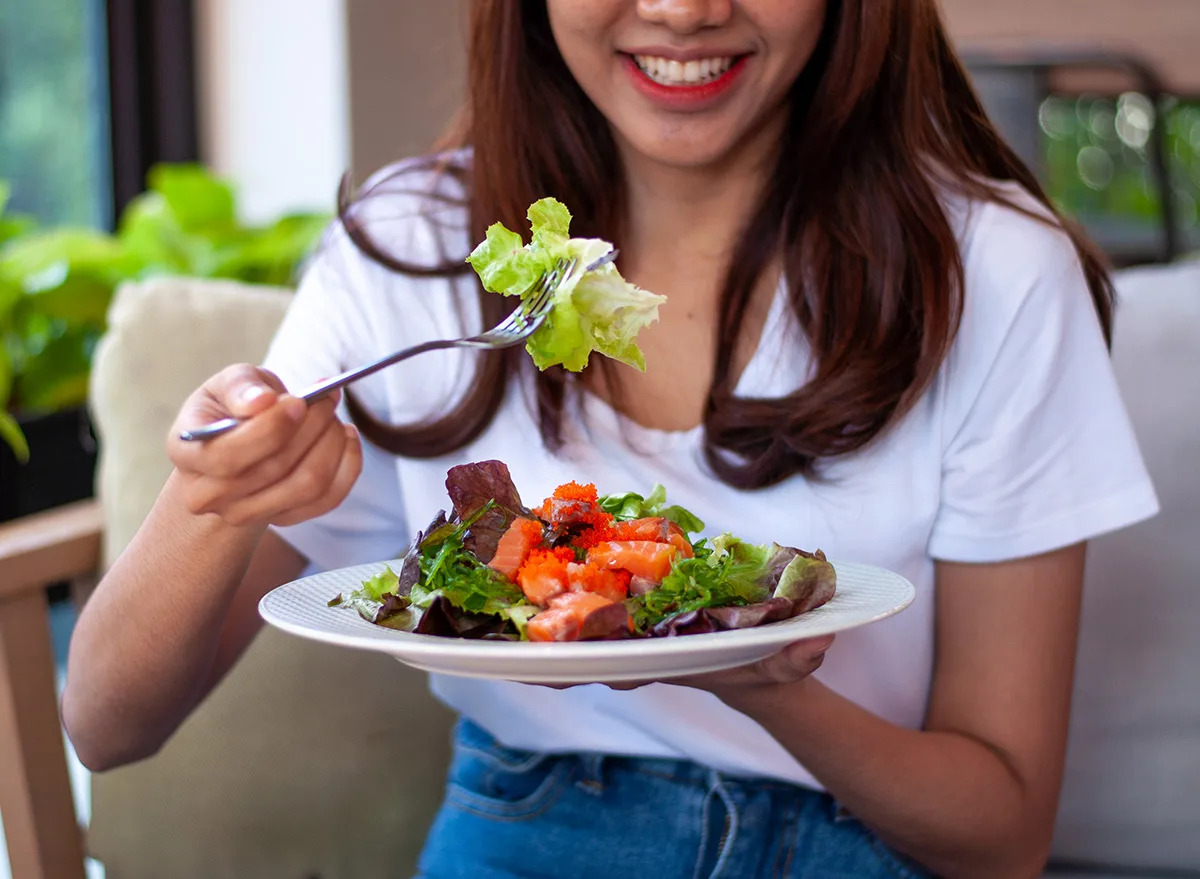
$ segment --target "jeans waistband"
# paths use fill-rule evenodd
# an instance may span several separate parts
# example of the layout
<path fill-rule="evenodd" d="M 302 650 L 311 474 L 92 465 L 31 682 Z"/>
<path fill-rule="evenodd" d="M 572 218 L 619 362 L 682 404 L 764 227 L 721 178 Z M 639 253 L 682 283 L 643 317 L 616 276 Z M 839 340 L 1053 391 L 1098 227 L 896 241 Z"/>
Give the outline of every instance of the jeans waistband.
<path fill-rule="evenodd" d="M 463 716 L 458 722 L 455 734 L 456 744 L 475 750 L 489 752 L 509 762 L 526 762 L 539 753 L 549 757 L 574 759 L 578 761 L 585 778 L 601 779 L 606 772 L 623 770 L 637 772 L 672 782 L 710 788 L 719 783 L 757 790 L 785 792 L 801 798 L 809 797 L 831 801 L 828 795 L 821 791 L 777 779 L 726 774 L 691 760 L 604 752 L 535 752 L 502 745 L 487 730 Z"/>

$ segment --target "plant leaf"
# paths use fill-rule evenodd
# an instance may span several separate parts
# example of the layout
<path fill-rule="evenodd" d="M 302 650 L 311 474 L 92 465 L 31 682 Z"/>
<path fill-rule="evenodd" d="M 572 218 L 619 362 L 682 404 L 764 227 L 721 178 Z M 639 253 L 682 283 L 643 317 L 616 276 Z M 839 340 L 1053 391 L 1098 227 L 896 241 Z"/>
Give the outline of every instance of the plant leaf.
<path fill-rule="evenodd" d="M 232 278 L 247 282 L 276 286 L 286 286 L 295 282 L 298 268 L 313 250 L 330 222 L 328 216 L 317 214 L 297 214 L 284 217 L 265 229 L 243 231 L 216 246 L 212 271 L 213 276 Z"/>
<path fill-rule="evenodd" d="M 30 455 L 30 451 L 27 440 L 15 418 L 6 410 L 0 408 L 0 439 L 4 440 L 12 449 L 18 461 L 23 464 L 28 462 Z"/>
<path fill-rule="evenodd" d="M 189 232 L 213 227 L 228 227 L 236 224 L 235 198 L 231 186 L 213 175 L 201 165 L 185 163 L 181 164 L 161 164 L 152 168 L 148 175 L 149 189 L 163 197 L 182 229 Z"/>
<path fill-rule="evenodd" d="M 0 254 L 0 273 L 20 283 L 27 292 L 37 292 L 50 285 L 50 279 L 76 272 L 85 273 L 112 283 L 137 274 L 141 267 L 141 262 L 117 240 L 106 234 L 86 229 L 64 228 L 35 232 L 9 243 Z"/>
<path fill-rule="evenodd" d="M 156 192 L 149 192 L 141 195 L 131 201 L 122 214 L 118 230 L 118 237 L 130 253 L 135 255 L 150 271 L 170 273 L 204 275 L 212 261 L 212 245 L 203 238 L 187 234 L 164 196 Z"/>
<path fill-rule="evenodd" d="M 63 273 L 48 280 L 59 282 L 42 289 L 28 289 L 23 300 L 17 304 L 18 311 L 39 313 L 50 319 L 62 321 L 67 327 L 88 327 L 103 328 L 106 323 L 107 312 L 113 296 L 113 285 L 108 278 L 98 277 L 87 271 L 73 271 L 66 264 L 58 264 L 55 268 L 62 267 Z M 30 284 L 36 287 L 35 278 L 30 278 Z"/>
<path fill-rule="evenodd" d="M 21 410 L 33 412 L 54 411 L 83 404 L 87 398 L 91 355 L 100 333 L 98 329 L 72 329 L 48 338 L 43 347 L 27 358 L 24 369 L 16 380 L 17 402 Z"/>
<path fill-rule="evenodd" d="M 12 395 L 12 390 L 14 378 L 14 372 L 12 358 L 6 345 L 0 344 L 0 409 L 7 407 Z"/>

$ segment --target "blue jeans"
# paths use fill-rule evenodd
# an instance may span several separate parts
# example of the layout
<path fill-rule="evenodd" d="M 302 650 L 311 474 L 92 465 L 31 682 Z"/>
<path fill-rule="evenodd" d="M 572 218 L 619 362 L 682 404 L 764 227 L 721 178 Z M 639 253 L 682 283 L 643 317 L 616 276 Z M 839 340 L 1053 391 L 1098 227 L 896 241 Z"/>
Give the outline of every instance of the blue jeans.
<path fill-rule="evenodd" d="M 687 761 L 614 757 L 597 754 L 551 755 L 505 748 L 475 724 L 464 720 L 458 726 L 445 801 L 432 827 L 419 867 L 421 879 L 505 879 L 543 877 L 547 879 L 696 879 L 714 877 L 733 879 L 816 879 L 929 876 L 919 866 L 891 850 L 859 822 L 841 814 L 829 795 L 783 782 L 732 778 Z"/>

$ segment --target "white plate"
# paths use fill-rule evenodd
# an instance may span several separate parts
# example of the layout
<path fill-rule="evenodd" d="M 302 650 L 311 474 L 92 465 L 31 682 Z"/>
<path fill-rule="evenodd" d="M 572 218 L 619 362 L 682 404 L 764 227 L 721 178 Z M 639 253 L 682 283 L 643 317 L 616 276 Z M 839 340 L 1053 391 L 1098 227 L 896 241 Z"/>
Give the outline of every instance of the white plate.
<path fill-rule="evenodd" d="M 263 597 L 258 610 L 266 622 L 294 635 L 331 644 L 386 653 L 413 667 L 442 674 L 538 683 L 576 683 L 654 679 L 719 670 L 756 662 L 798 639 L 834 633 L 884 619 L 908 607 L 916 593 L 911 583 L 899 575 L 876 567 L 835 562 L 837 593 L 826 605 L 795 618 L 755 628 L 676 637 L 619 641 L 559 643 L 475 641 L 414 634 L 373 625 L 348 608 L 326 606 L 329 600 L 340 593 L 359 588 L 362 582 L 383 570 L 384 562 L 330 571 L 280 586 Z M 399 572 L 399 561 L 387 562 Z"/>

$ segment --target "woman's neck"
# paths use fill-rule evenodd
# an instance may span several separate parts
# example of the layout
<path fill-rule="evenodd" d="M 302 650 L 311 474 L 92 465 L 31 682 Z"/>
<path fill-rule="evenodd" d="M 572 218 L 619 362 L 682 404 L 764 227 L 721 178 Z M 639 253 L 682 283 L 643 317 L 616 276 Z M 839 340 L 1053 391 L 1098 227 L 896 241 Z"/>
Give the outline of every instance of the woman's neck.
<path fill-rule="evenodd" d="M 752 145 L 714 167 L 682 168 L 663 165 L 624 149 L 623 154 L 627 210 L 622 238 L 622 263 L 669 270 L 689 267 L 688 275 L 697 271 L 722 277 L 738 238 L 759 200 L 764 186 L 773 169 L 778 138 L 767 138 L 770 149 Z"/>

